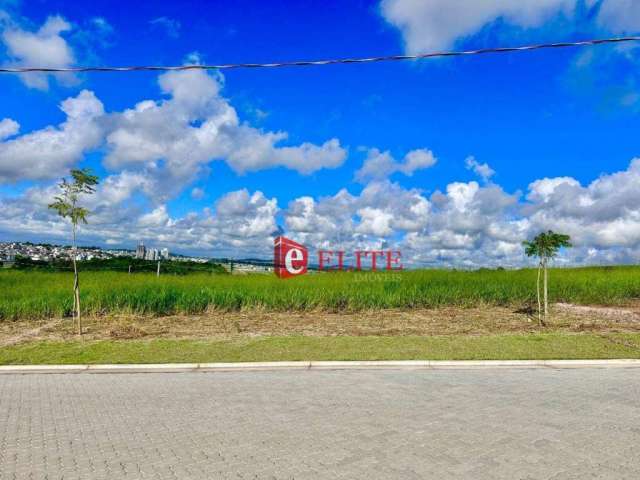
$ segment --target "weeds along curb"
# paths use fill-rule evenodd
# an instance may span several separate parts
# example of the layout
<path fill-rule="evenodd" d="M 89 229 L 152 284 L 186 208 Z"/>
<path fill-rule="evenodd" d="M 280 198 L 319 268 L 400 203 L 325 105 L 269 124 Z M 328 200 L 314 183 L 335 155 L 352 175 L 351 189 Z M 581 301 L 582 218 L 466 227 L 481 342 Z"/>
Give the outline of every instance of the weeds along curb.
<path fill-rule="evenodd" d="M 263 371 L 312 370 L 377 370 L 381 369 L 410 370 L 491 369 L 564 369 L 595 368 L 640 368 L 640 359 L 624 359 L 602 360 L 548 360 L 448 361 L 415 360 L 405 361 L 315 361 L 267 362 L 207 363 L 159 364 L 114 364 L 92 365 L 8 365 L 0 366 L 0 374 L 28 374 L 103 373 L 173 373 L 196 372 L 240 372 Z"/>

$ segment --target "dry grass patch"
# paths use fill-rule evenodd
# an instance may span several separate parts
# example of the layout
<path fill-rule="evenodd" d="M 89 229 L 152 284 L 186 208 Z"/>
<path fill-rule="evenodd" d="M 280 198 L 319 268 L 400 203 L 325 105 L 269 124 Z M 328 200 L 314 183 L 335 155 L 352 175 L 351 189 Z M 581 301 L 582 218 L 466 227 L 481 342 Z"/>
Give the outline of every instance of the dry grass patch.
<path fill-rule="evenodd" d="M 333 313 L 324 311 L 304 312 L 272 312 L 255 309 L 237 312 L 221 312 L 213 310 L 201 315 L 147 316 L 123 315 L 85 318 L 86 333 L 85 338 L 89 340 L 115 339 L 126 340 L 146 338 L 189 339 L 300 335 L 307 336 L 419 336 L 464 335 L 470 336 L 546 332 L 562 332 L 627 333 L 640 332 L 640 310 L 638 305 L 612 309 L 608 307 L 577 307 L 560 305 L 554 307 L 548 326 L 541 330 L 533 314 L 525 309 L 485 306 L 472 308 L 450 307 L 406 310 L 390 309 L 343 313 Z M 39 340 L 67 340 L 76 338 L 71 319 L 61 319 L 53 322 L 27 321 L 7 322 L 0 324 L 0 345 Z"/>

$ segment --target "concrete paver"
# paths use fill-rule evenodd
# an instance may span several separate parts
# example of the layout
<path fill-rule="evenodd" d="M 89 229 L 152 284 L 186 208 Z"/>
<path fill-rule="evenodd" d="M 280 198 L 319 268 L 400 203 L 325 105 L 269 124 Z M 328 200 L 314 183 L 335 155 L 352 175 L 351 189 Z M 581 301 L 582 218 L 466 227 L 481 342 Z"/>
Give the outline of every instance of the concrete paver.
<path fill-rule="evenodd" d="M 54 478 L 227 479 L 314 479 L 323 478 L 368 479 L 584 479 L 640 479 L 640 370 L 631 369 L 531 370 L 505 369 L 464 371 L 279 371 L 188 373 L 108 374 L 37 374 L 0 376 L 0 479 Z"/>

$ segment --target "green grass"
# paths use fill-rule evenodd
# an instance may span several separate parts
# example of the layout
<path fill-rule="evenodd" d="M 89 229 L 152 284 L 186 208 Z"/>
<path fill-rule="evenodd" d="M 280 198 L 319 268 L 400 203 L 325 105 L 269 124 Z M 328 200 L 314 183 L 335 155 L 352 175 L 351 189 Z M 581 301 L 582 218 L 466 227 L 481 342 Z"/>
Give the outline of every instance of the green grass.
<path fill-rule="evenodd" d="M 85 314 L 97 315 L 115 313 L 152 314 L 198 313 L 210 308 L 229 310 L 260 308 L 277 311 L 299 311 L 321 309 L 333 311 L 390 308 L 434 307 L 448 305 L 460 306 L 533 304 L 535 300 L 535 270 L 526 269 L 511 271 L 482 270 L 476 271 L 420 270 L 389 274 L 381 273 L 335 273 L 310 275 L 284 280 L 268 275 L 233 276 L 229 275 L 197 274 L 182 276 L 167 275 L 157 278 L 152 274 L 129 274 L 117 272 L 81 272 L 82 305 Z M 0 320 L 69 316 L 72 306 L 72 277 L 70 273 L 54 273 L 8 270 L 0 272 Z M 550 272 L 550 300 L 587 304 L 621 304 L 640 297 L 640 267 L 604 267 L 600 268 L 556 269 Z"/>
<path fill-rule="evenodd" d="M 0 349 L 0 364 L 90 364 L 113 363 L 175 363 L 319 360 L 396 360 L 419 359 L 444 360 L 529 359 L 581 359 L 640 358 L 640 334 L 617 334 L 608 336 L 609 340 L 593 334 L 531 334 L 525 335 L 414 337 L 266 337 L 258 339 L 208 340 L 94 341 L 47 342 L 42 341 L 23 344 Z"/>

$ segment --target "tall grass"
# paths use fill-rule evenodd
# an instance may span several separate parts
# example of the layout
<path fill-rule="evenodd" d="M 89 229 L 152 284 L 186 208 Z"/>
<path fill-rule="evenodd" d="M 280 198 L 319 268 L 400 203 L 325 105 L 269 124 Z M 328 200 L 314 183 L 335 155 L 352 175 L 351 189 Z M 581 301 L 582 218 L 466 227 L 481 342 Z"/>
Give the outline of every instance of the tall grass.
<path fill-rule="evenodd" d="M 209 309 L 234 310 L 257 308 L 280 311 L 301 311 L 319 309 L 332 311 L 392 308 L 492 305 L 533 305 L 535 301 L 535 270 L 525 269 L 513 271 L 482 270 L 473 272 L 440 270 L 407 271 L 400 273 L 333 273 L 310 275 L 284 280 L 268 275 L 231 276 L 227 275 L 197 274 L 182 276 L 165 275 L 158 278 L 151 274 L 129 274 L 116 272 L 81 272 L 82 307 L 85 314 L 129 313 L 158 315 L 181 313 L 199 313 Z M 9 270 L 0 272 L 0 320 L 70 316 L 72 305 L 72 274 Z M 620 304 L 640 297 L 640 267 L 604 267 L 600 268 L 554 269 L 550 273 L 550 300 L 588 304 Z"/>

